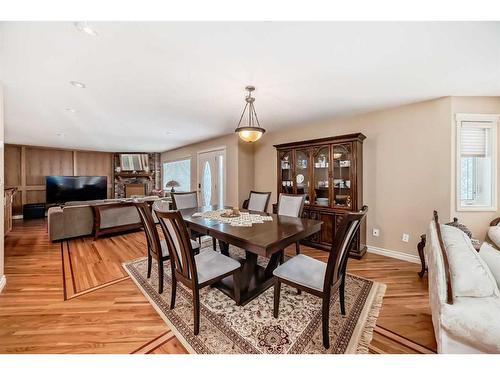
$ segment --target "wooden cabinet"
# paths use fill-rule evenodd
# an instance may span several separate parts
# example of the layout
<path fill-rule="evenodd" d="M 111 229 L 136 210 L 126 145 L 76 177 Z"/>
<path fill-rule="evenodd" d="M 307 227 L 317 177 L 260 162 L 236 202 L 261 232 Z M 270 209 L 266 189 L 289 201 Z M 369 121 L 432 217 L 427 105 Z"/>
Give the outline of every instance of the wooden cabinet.
<path fill-rule="evenodd" d="M 363 205 L 362 186 L 362 163 L 363 157 L 362 150 L 363 142 L 366 137 L 360 133 L 340 136 L 276 145 L 278 160 L 277 166 L 278 170 L 277 193 L 302 194 L 306 195 L 303 217 L 319 220 L 323 221 L 322 231 L 301 242 L 307 245 L 330 251 L 332 240 L 345 212 L 360 210 Z M 354 245 L 350 252 L 350 256 L 359 259 L 366 253 L 366 223 L 363 223 Z"/>

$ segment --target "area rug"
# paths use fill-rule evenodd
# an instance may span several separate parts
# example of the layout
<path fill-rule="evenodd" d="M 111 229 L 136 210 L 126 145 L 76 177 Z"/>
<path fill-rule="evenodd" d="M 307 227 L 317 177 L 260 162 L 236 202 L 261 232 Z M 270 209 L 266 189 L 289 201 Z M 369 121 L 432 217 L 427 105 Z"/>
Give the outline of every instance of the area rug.
<path fill-rule="evenodd" d="M 206 354 L 289 354 L 325 353 L 342 354 L 367 353 L 385 291 L 386 285 L 348 274 L 346 278 L 346 316 L 341 316 L 337 292 L 332 296 L 330 311 L 330 347 L 327 351 L 322 345 L 321 324 L 321 300 L 307 293 L 297 294 L 297 290 L 282 284 L 279 318 L 273 318 L 273 291 L 272 287 L 245 306 L 236 306 L 234 301 L 215 288 L 208 287 L 200 290 L 200 333 L 196 337 L 193 333 L 193 318 L 192 295 L 190 290 L 178 283 L 176 305 L 174 309 L 169 310 L 171 288 L 171 270 L 168 261 L 164 265 L 164 291 L 160 296 L 158 289 L 157 266 L 153 264 L 151 278 L 147 279 L 147 258 L 141 258 L 123 264 L 124 268 L 161 317 L 169 326 L 180 341 L 190 353 Z M 240 249 L 231 248 L 231 254 L 242 256 Z M 265 263 L 265 259 L 258 262 Z"/>

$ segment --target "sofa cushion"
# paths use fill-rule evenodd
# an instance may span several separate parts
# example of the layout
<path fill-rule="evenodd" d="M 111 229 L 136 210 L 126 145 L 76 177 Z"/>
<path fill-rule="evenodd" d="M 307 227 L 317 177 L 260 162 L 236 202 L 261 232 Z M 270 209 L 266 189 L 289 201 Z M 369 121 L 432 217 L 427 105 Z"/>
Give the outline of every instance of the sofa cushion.
<path fill-rule="evenodd" d="M 496 282 L 488 267 L 474 248 L 469 237 L 464 232 L 459 229 L 445 225 L 441 225 L 441 231 L 449 262 L 452 287 L 454 297 L 481 297 L 500 296 Z"/>
<path fill-rule="evenodd" d="M 446 304 L 442 306 L 441 323 L 443 328 L 449 336 L 463 343 L 486 353 L 500 353 L 500 319 L 498 319 L 500 312 L 500 298 L 474 298 L 466 297 L 456 299 L 452 305 Z"/>
<path fill-rule="evenodd" d="M 498 226 L 491 226 L 488 231 L 487 235 L 491 242 L 495 245 L 497 249 L 500 249 L 500 225 L 496 225 Z"/>
<path fill-rule="evenodd" d="M 486 242 L 482 244 L 479 254 L 484 261 L 487 265 L 491 272 L 497 283 L 498 288 L 500 288 L 500 251 L 499 251 Z"/>

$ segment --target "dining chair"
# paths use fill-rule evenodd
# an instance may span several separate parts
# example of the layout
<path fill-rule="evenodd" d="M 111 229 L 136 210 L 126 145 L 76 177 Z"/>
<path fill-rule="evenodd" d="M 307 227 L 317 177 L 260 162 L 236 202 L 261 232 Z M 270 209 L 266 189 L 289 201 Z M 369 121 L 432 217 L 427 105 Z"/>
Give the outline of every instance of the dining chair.
<path fill-rule="evenodd" d="M 239 275 L 241 266 L 239 262 L 229 257 L 210 249 L 206 249 L 197 255 L 194 255 L 187 228 L 180 211 L 157 211 L 155 210 L 168 245 L 171 257 L 172 280 L 171 309 L 175 307 L 177 285 L 178 281 L 193 291 L 193 298 L 194 322 L 194 334 L 198 336 L 200 321 L 200 303 L 199 292 L 203 287 L 211 285 L 229 276 L 233 275 L 234 296 L 238 306 L 240 303 L 240 286 Z"/>
<path fill-rule="evenodd" d="M 329 349 L 329 315 L 331 292 L 338 290 L 341 314 L 345 316 L 345 280 L 348 255 L 358 229 L 368 210 L 368 206 L 363 206 L 362 211 L 346 213 L 334 237 L 327 263 L 315 259 L 302 254 L 297 255 L 278 267 L 273 271 L 274 279 L 274 317 L 278 318 L 281 282 L 314 295 L 322 299 L 322 328 L 323 344 L 325 348 Z"/>
<path fill-rule="evenodd" d="M 160 294 L 163 293 L 163 288 L 164 272 L 163 263 L 170 258 L 168 247 L 166 241 L 160 239 L 154 219 L 151 207 L 148 202 L 133 202 L 139 214 L 146 238 L 148 251 L 147 252 L 148 259 L 147 278 L 151 277 L 152 259 L 155 258 L 158 266 L 158 273 L 159 281 L 158 290 Z M 191 240 L 193 249 L 199 250 L 200 245 L 195 241 Z"/>
<path fill-rule="evenodd" d="M 267 212 L 267 209 L 271 194 L 271 192 L 264 192 L 250 191 L 249 198 L 244 201 L 242 207 L 251 211 Z"/>
<path fill-rule="evenodd" d="M 295 217 L 300 218 L 302 215 L 306 194 L 297 194 L 299 195 L 281 193 L 280 192 L 278 204 L 277 214 L 280 215 Z M 300 254 L 300 242 L 298 241 L 294 244 L 296 244 L 296 255 Z"/>
<path fill-rule="evenodd" d="M 179 210 L 183 209 L 196 208 L 198 207 L 198 196 L 196 190 L 191 192 L 175 192 L 171 193 L 172 202 L 172 206 L 174 210 Z M 195 231 L 190 230 L 190 234 L 193 239 L 197 239 L 201 246 L 201 238 L 206 235 Z M 214 250 L 216 250 L 216 239 L 212 237 L 212 245 Z"/>

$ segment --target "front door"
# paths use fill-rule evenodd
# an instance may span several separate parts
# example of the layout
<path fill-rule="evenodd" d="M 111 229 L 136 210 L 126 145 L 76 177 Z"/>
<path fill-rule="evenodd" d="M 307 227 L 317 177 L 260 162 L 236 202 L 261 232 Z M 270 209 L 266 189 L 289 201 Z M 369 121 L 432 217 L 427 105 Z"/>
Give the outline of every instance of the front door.
<path fill-rule="evenodd" d="M 224 205 L 225 183 L 225 149 L 206 152 L 202 152 L 198 154 L 198 185 L 199 201 L 202 206 L 213 205 Z"/>

